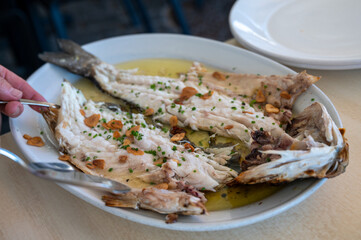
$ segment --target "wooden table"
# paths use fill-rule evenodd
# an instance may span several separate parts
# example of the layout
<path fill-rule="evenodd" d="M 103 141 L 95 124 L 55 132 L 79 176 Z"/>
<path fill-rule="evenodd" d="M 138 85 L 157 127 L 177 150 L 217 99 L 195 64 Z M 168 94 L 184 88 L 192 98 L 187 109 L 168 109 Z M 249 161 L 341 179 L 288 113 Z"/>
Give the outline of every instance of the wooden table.
<path fill-rule="evenodd" d="M 273 218 L 248 226 L 225 231 L 211 232 L 183 232 L 159 229 L 128 221 L 105 212 L 79 199 L 55 184 L 36 178 L 5 158 L 0 157 L 0 239 L 145 239 L 195 239 L 199 240 L 206 239 L 347 239 L 361 239 L 361 159 L 361 148 L 356 145 L 361 143 L 361 70 L 335 71 L 307 70 L 310 74 L 324 76 L 316 85 L 327 94 L 336 107 L 346 128 L 346 133 L 350 146 L 350 163 L 345 174 L 333 179 L 328 180 L 318 191 L 305 201 L 293 208 Z M 23 157 L 16 145 L 10 133 L 0 136 L 1 146 Z M 303 70 L 294 68 L 297 72 Z M 233 40 L 229 43 L 235 44 Z"/>

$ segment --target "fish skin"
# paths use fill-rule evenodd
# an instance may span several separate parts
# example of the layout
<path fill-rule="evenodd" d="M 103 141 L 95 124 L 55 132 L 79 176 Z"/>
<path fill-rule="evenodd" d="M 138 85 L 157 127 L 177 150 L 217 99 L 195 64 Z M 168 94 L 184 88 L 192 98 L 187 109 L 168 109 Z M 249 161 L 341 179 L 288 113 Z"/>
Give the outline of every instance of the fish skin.
<path fill-rule="evenodd" d="M 140 209 L 138 208 L 146 209 L 158 212 L 162 214 L 179 213 L 183 215 L 199 215 L 204 214 L 207 212 L 205 207 L 203 203 L 196 197 L 181 191 L 171 191 L 163 189 L 158 189 L 153 187 L 151 188 L 147 188 L 140 190 L 135 190 L 131 192 L 125 194 L 108 196 L 103 196 L 102 200 L 105 202 L 106 206 L 115 207 L 129 208 Z"/>

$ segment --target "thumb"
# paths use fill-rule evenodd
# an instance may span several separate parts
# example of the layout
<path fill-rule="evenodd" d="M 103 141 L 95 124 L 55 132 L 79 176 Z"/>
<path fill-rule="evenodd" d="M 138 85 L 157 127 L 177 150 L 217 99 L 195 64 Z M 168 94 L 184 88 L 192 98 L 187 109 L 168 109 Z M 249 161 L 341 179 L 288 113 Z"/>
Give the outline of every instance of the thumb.
<path fill-rule="evenodd" d="M 4 78 L 0 77 L 0 100 L 6 100 L 4 101 L 14 100 L 18 100 L 22 97 L 23 93 L 17 89 L 13 88 L 10 84 L 10 83 L 5 80 Z"/>

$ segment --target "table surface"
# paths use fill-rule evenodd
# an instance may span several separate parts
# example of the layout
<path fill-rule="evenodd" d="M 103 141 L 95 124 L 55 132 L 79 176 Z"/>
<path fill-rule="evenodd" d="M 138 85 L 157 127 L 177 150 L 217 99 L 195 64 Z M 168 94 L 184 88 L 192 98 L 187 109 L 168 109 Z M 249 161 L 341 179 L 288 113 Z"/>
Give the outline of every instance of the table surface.
<path fill-rule="evenodd" d="M 307 70 L 310 74 L 323 76 L 321 80 L 316 84 L 333 102 L 341 117 L 350 146 L 350 163 L 345 174 L 329 180 L 316 192 L 304 202 L 285 212 L 267 220 L 248 226 L 229 230 L 213 232 L 183 232 L 159 229 L 132 222 L 110 214 L 99 209 L 74 196 L 54 183 L 45 181 L 31 175 L 4 157 L 0 157 L 0 239 L 146 239 L 243 239 L 361 239 L 361 173 L 361 161 L 355 156 L 361 156 L 361 148 L 356 147 L 357 143 L 361 143 L 361 128 L 360 124 L 361 116 L 361 69 L 357 70 L 328 71 L 314 70 Z M 0 146 L 13 152 L 23 158 L 10 133 L 0 136 Z M 303 69 L 292 68 L 296 71 L 302 71 Z M 229 43 L 237 45 L 233 39 Z"/>

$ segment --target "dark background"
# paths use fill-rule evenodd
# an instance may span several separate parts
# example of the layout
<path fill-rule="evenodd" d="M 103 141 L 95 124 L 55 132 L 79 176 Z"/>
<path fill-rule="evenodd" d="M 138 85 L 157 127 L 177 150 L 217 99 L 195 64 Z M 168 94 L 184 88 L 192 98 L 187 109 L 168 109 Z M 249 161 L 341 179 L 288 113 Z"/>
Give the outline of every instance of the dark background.
<path fill-rule="evenodd" d="M 44 51 L 52 51 L 57 49 L 56 44 L 56 38 L 69 38 L 80 44 L 84 44 L 90 42 L 110 37 L 131 34 L 152 32 L 161 33 L 177 33 L 188 34 L 223 41 L 232 37 L 228 23 L 228 15 L 235 0 L 71 0 L 9 0 L 0 2 L 0 64 L 16 73 L 25 79 L 43 63 L 37 58 L 37 54 Z M 3 117 L 1 133 L 9 131 L 7 119 Z"/>

